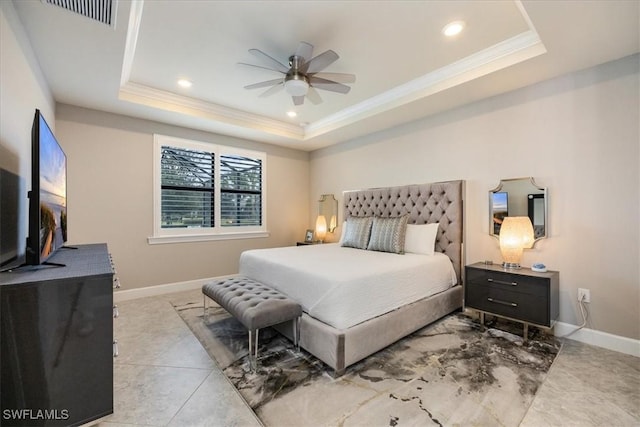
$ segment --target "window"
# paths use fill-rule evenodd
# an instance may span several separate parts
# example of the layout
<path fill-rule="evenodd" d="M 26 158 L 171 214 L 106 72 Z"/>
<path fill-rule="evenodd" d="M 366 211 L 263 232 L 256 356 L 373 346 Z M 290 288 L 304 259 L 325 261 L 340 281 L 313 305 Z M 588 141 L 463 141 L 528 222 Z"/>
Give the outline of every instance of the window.
<path fill-rule="evenodd" d="M 257 237 L 267 237 L 265 215 L 265 181 L 266 157 L 264 153 L 158 135 L 154 135 L 154 236 L 149 238 L 149 243 L 166 243 L 199 240 Z"/>
<path fill-rule="evenodd" d="M 161 157 L 160 161 L 161 173 L 161 228 L 214 227 L 215 223 L 213 214 L 215 206 L 214 181 L 215 162 L 215 154 L 210 152 L 169 146 L 161 146 Z"/>
<path fill-rule="evenodd" d="M 221 221 L 221 227 L 236 226 L 262 226 L 262 159 L 233 155 L 220 155 L 220 162 Z"/>

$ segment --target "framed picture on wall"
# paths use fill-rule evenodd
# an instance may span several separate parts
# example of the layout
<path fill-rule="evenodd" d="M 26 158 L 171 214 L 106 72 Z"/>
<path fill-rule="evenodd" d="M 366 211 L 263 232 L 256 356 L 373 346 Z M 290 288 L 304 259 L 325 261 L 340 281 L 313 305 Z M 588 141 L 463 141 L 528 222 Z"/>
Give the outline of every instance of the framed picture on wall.
<path fill-rule="evenodd" d="M 312 229 L 307 229 L 305 235 L 304 243 L 312 243 L 314 238 L 314 230 Z"/>

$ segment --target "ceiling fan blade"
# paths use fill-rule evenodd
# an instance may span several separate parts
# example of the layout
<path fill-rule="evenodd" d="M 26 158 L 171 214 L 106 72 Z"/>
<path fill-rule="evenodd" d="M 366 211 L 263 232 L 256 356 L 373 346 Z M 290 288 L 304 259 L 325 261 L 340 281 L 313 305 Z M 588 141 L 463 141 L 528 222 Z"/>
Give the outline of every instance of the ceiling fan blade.
<path fill-rule="evenodd" d="M 300 96 L 292 96 L 292 98 L 294 105 L 298 106 L 299 105 L 303 105 L 304 101 L 304 95 Z"/>
<path fill-rule="evenodd" d="M 340 73 L 329 73 L 322 72 L 318 73 L 314 73 L 308 77 L 315 77 L 333 81 L 341 83 L 353 83 L 356 81 L 356 77 L 354 74 Z"/>
<path fill-rule="evenodd" d="M 263 66 L 246 63 L 239 62 L 238 65 L 248 66 L 251 67 L 258 68 L 274 72 L 285 74 L 278 70 L 271 68 Z"/>
<path fill-rule="evenodd" d="M 309 62 L 312 57 L 313 49 L 313 45 L 310 44 L 306 42 L 302 41 L 300 43 L 295 55 L 299 56 L 303 58 L 304 58 L 305 62 Z"/>
<path fill-rule="evenodd" d="M 284 79 L 280 78 L 278 79 L 270 80 L 257 83 L 245 86 L 245 89 L 252 89 L 261 88 L 274 85 L 281 84 L 282 84 Z"/>
<path fill-rule="evenodd" d="M 258 96 L 261 97 L 267 97 L 279 92 L 284 88 L 284 85 L 281 80 L 281 82 L 273 86 Z"/>
<path fill-rule="evenodd" d="M 340 83 L 316 77 L 310 77 L 309 79 L 310 85 L 318 89 L 320 89 L 345 94 L 349 92 L 351 88 L 350 87 Z"/>
<path fill-rule="evenodd" d="M 275 70 L 279 71 L 283 73 L 288 73 L 289 68 L 275 59 L 263 52 L 258 49 L 249 49 L 249 53 L 253 54 L 255 56 L 259 59 L 268 64 L 273 66 Z"/>
<path fill-rule="evenodd" d="M 334 62 L 339 58 L 338 54 L 332 50 L 328 50 L 323 53 L 319 55 L 307 62 L 304 72 L 309 73 L 316 73 L 322 70 Z"/>
<path fill-rule="evenodd" d="M 315 105 L 322 103 L 322 99 L 319 94 L 313 87 L 309 87 L 309 88 L 306 95 L 309 100 Z"/>

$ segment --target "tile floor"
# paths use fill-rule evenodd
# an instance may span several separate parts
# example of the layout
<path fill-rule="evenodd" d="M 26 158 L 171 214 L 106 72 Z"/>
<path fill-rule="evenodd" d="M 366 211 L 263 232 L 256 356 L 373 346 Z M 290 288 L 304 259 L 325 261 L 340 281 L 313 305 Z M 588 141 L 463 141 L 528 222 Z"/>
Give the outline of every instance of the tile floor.
<path fill-rule="evenodd" d="M 99 427 L 134 426 L 261 426 L 260 422 L 214 363 L 169 302 L 170 297 L 166 295 L 119 302 L 120 317 L 114 322 L 115 335 L 118 340 L 120 353 L 114 364 L 114 414 L 101 422 Z M 568 426 L 640 426 L 640 358 L 634 357 L 566 339 L 564 346 L 521 424 L 523 427 Z M 294 419 L 290 425 L 297 425 Z"/>

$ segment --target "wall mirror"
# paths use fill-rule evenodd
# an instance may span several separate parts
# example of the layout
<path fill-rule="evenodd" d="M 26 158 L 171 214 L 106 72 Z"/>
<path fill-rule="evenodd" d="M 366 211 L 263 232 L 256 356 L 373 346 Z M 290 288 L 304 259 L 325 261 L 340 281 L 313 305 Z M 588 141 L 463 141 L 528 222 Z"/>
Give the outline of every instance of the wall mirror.
<path fill-rule="evenodd" d="M 323 215 L 327 225 L 327 231 L 332 232 L 332 234 L 337 226 L 338 216 L 338 201 L 335 199 L 333 194 L 323 194 L 319 201 L 319 205 L 318 216 Z"/>
<path fill-rule="evenodd" d="M 532 177 L 527 178 L 505 179 L 501 180 L 498 186 L 489 192 L 489 199 L 490 219 L 489 234 L 497 238 L 499 237 L 502 220 L 507 216 L 528 216 L 533 224 L 535 241 L 547 237 L 548 219 L 547 220 L 548 202 L 548 198 L 547 189 L 538 186 Z"/>

